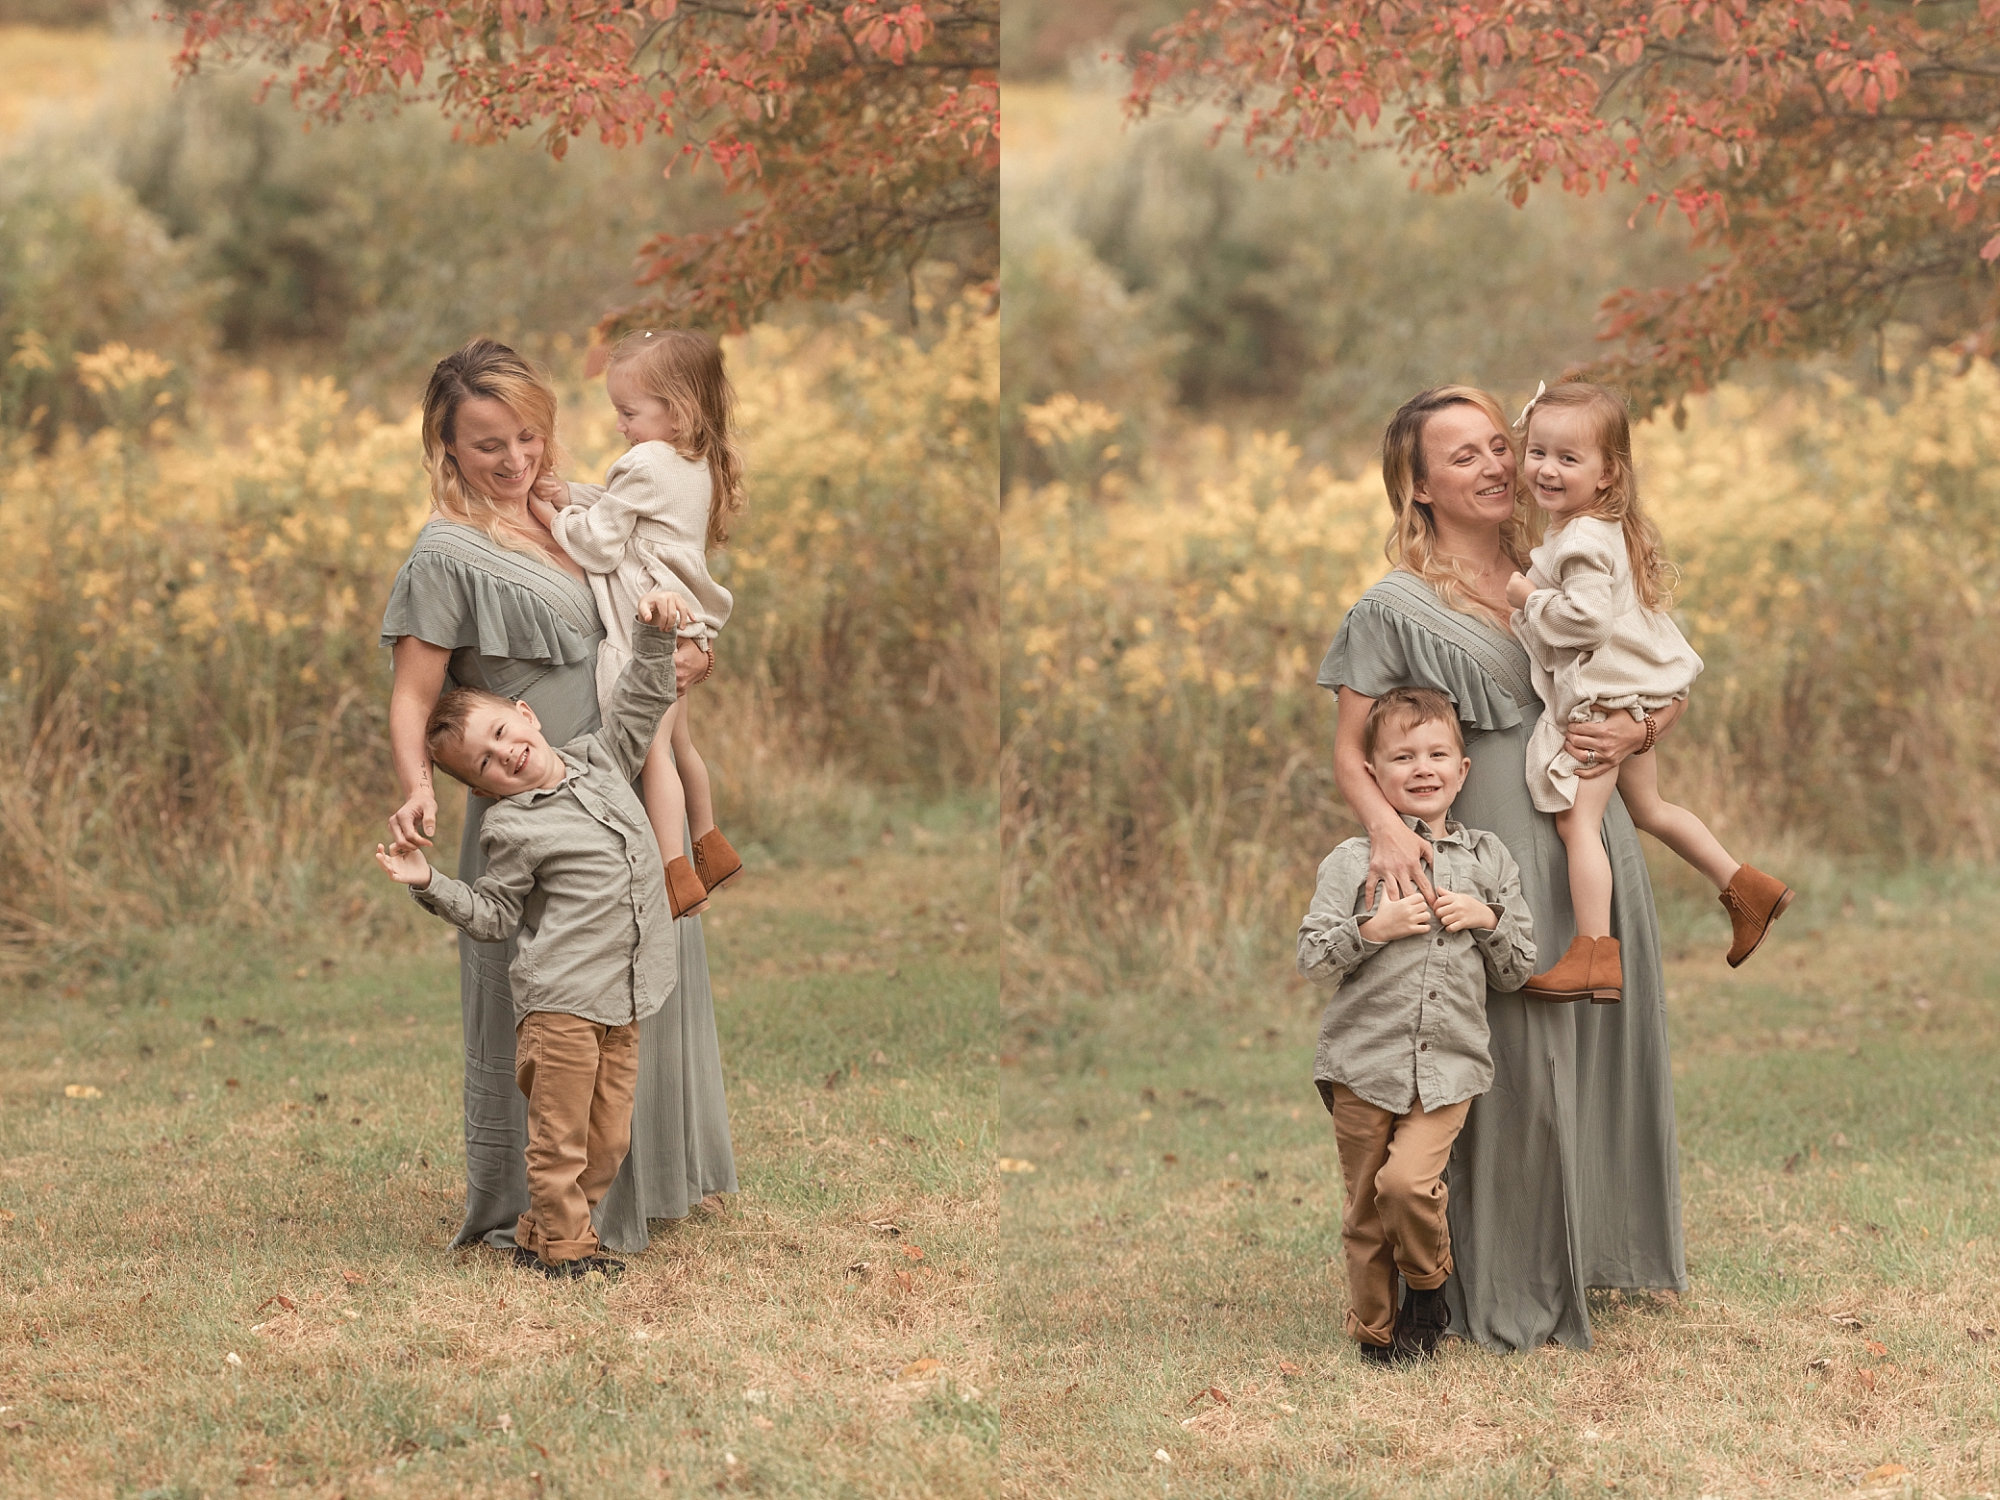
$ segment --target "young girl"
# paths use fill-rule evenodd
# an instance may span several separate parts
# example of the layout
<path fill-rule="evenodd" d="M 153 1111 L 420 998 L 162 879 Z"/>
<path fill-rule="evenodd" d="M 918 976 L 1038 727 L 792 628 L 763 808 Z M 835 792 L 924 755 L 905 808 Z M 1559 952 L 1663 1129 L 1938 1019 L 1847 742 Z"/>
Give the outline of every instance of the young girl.
<path fill-rule="evenodd" d="M 727 520 L 742 507 L 741 460 L 730 429 L 734 399 L 717 342 L 701 333 L 672 329 L 632 333 L 613 348 L 606 370 L 607 389 L 630 450 L 611 465 L 603 486 L 555 483 L 537 491 L 532 508 L 572 559 L 589 572 L 606 633 L 596 667 L 601 702 L 632 655 L 634 611 L 639 598 L 656 589 L 673 590 L 690 600 L 692 618 L 680 632 L 701 642 L 713 665 L 713 642 L 733 606 L 731 595 L 708 574 L 705 552 L 727 540 Z M 707 895 L 741 870 L 741 860 L 716 826 L 706 768 L 692 742 L 685 695 L 668 711 L 641 773 L 642 797 L 665 860 L 669 904 L 675 918 L 705 909 Z M 692 839 L 693 864 L 682 854 L 684 826 Z"/>
<path fill-rule="evenodd" d="M 1703 664 L 1668 617 L 1670 566 L 1662 556 L 1659 532 L 1639 505 L 1625 402 L 1605 387 L 1576 382 L 1540 392 L 1523 414 L 1524 455 L 1519 478 L 1547 518 L 1548 538 L 1530 553 L 1530 572 L 1513 574 L 1506 588 L 1515 634 L 1527 650 L 1544 709 L 1526 751 L 1528 780 L 1536 807 L 1554 813 L 1566 849 L 1577 936 L 1555 968 L 1529 979 L 1523 991 L 1553 1001 L 1617 1002 L 1623 990 L 1618 941 L 1610 936 L 1612 874 L 1599 829 L 1615 787 L 1634 821 L 1714 882 L 1732 922 L 1731 967 L 1743 963 L 1794 898 L 1784 883 L 1734 860 L 1695 814 L 1662 800 L 1658 791 L 1653 712 L 1685 697 Z M 1567 727 L 1621 711 L 1646 724 L 1645 745 L 1604 776 L 1580 777 L 1580 764 L 1563 749 Z"/>

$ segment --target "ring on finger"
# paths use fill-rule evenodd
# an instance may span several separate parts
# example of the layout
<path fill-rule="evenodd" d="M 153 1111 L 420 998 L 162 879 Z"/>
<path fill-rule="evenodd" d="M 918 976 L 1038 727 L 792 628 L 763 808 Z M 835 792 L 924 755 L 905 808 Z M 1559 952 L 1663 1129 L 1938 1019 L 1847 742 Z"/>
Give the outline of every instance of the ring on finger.
<path fill-rule="evenodd" d="M 1593 766 L 1598 763 L 1598 753 L 1594 750 L 1587 752 L 1585 764 Z"/>

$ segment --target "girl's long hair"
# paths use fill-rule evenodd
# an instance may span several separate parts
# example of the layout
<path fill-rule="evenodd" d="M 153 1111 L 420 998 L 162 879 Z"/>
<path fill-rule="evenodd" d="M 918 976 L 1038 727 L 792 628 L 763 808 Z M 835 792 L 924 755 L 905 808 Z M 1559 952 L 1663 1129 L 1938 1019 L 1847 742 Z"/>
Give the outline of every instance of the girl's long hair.
<path fill-rule="evenodd" d="M 1385 544 L 1385 555 L 1392 565 L 1413 573 L 1433 589 L 1449 608 L 1495 619 L 1503 618 L 1478 598 L 1469 572 L 1460 561 L 1438 555 L 1436 526 L 1430 503 L 1416 498 L 1416 488 L 1427 480 L 1423 441 L 1428 422 L 1438 412 L 1455 405 L 1472 405 L 1486 414 L 1502 434 L 1511 433 L 1504 412 L 1491 394 L 1472 386 L 1452 385 L 1427 390 L 1410 399 L 1394 414 L 1383 438 L 1382 473 L 1392 512 L 1392 523 Z M 1517 492 L 1513 514 L 1500 526 L 1501 549 L 1516 568 L 1525 571 L 1535 538 L 1537 511 Z"/>
<path fill-rule="evenodd" d="M 725 371 L 722 349 L 712 337 L 694 330 L 666 329 L 634 332 L 621 339 L 607 359 L 607 370 L 626 366 L 646 393 L 665 404 L 672 416 L 675 435 L 672 446 L 688 461 L 706 461 L 712 482 L 705 546 L 712 549 L 727 542 L 730 519 L 743 508 L 742 461 L 733 431 L 735 396 Z"/>
<path fill-rule="evenodd" d="M 546 552 L 526 526 L 501 512 L 492 499 L 470 485 L 448 448 L 456 441 L 456 417 L 467 399 L 490 398 L 503 402 L 523 425 L 543 437 L 545 445 L 535 479 L 557 471 L 564 457 L 556 436 L 557 397 L 543 374 L 511 348 L 486 338 L 475 338 L 434 367 L 422 403 L 422 440 L 434 511 L 445 518 L 483 530 L 498 546 L 546 559 Z"/>
<path fill-rule="evenodd" d="M 1612 480 L 1588 514 L 1621 527 L 1638 599 L 1647 610 L 1662 611 L 1672 608 L 1672 591 L 1680 573 L 1665 556 L 1661 532 L 1642 507 L 1637 486 L 1628 410 L 1623 396 L 1605 386 L 1573 380 L 1556 385 L 1537 396 L 1524 411 L 1516 440 L 1525 445 L 1528 426 L 1536 412 L 1554 409 L 1585 411 L 1590 419 L 1592 436 Z M 1520 484 L 1521 499 L 1530 501 L 1533 487 L 1523 467 Z"/>

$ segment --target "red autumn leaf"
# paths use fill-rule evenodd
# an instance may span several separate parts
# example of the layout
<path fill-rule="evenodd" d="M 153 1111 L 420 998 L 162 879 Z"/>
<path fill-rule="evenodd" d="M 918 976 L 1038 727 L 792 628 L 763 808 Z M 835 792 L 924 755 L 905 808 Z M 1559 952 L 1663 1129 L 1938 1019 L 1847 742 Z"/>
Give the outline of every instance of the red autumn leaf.
<path fill-rule="evenodd" d="M 294 105 L 317 122 L 432 100 L 476 144 L 532 130 L 555 156 L 586 131 L 621 148 L 651 135 L 678 141 L 684 167 L 711 166 L 749 205 L 732 226 L 704 231 L 665 230 L 639 249 L 639 277 L 651 300 L 606 324 L 663 316 L 739 326 L 766 304 L 790 296 L 840 293 L 900 274 L 922 254 L 956 253 L 974 275 L 991 274 L 997 250 L 999 127 L 997 0 L 932 0 L 906 5 L 860 0 L 843 8 L 784 0 L 530 0 L 438 0 L 359 6 L 351 0 L 212 0 L 198 9 L 170 7 L 164 16 L 183 27 L 177 72 L 256 59 L 283 69 Z"/>
<path fill-rule="evenodd" d="M 1982 194 L 2000 182 L 2000 146 L 1992 132 L 2000 61 L 2000 5 L 1715 4 L 1713 0 L 1574 0 L 1535 6 L 1516 0 L 1458 0 L 1448 8 L 1401 0 L 1214 0 L 1161 31 L 1134 63 L 1131 115 L 1163 107 L 1216 107 L 1245 148 L 1282 168 L 1343 158 L 1387 111 L 1386 137 L 1430 190 L 1495 187 L 1516 204 L 1541 187 L 1584 195 L 1621 182 L 1644 190 L 1649 205 L 1683 213 L 1708 264 L 1686 285 L 1618 290 L 1602 304 L 1601 331 L 1614 350 L 1589 372 L 1627 387 L 1646 409 L 1711 384 L 1742 358 L 1839 349 L 1894 310 L 1934 341 L 1989 354 L 2000 348 L 2000 283 L 1986 267 L 2000 258 L 2000 236 L 1978 225 Z"/>

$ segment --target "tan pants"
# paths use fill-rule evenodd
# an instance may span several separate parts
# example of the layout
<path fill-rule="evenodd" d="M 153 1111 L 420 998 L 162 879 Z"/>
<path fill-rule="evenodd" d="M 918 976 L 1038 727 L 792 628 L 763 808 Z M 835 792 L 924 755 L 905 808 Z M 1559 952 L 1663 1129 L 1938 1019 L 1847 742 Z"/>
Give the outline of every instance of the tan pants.
<path fill-rule="evenodd" d="M 516 1078 L 528 1102 L 527 1175 L 531 1207 L 516 1223 L 516 1243 L 552 1264 L 584 1258 L 600 1249 L 590 1213 L 608 1190 L 628 1152 L 637 1068 L 637 1024 L 606 1026 L 559 1012 L 533 1012 L 523 1019 L 516 1030 Z"/>
<path fill-rule="evenodd" d="M 1392 1343 L 1397 1305 L 1397 1273 L 1414 1289 L 1431 1290 L 1443 1284 L 1452 1270 L 1444 1170 L 1452 1145 L 1467 1116 L 1469 1099 L 1426 1113 L 1418 1100 L 1409 1113 L 1399 1116 L 1364 1101 L 1342 1084 L 1332 1085 L 1332 1112 L 1346 1195 L 1342 1226 L 1350 1306 L 1346 1320 L 1346 1333 L 1362 1342 L 1385 1346 Z"/>

